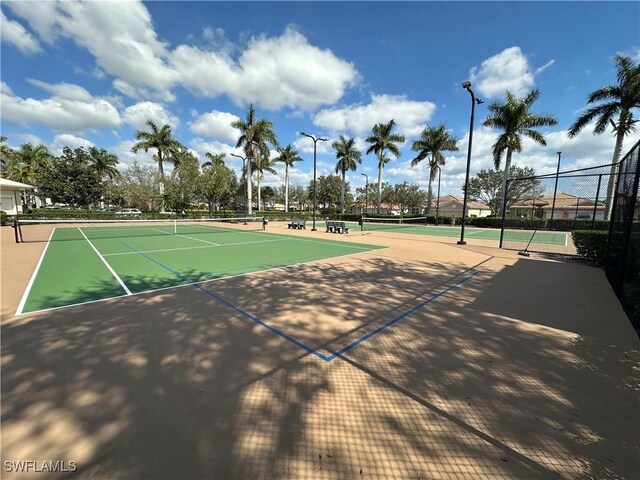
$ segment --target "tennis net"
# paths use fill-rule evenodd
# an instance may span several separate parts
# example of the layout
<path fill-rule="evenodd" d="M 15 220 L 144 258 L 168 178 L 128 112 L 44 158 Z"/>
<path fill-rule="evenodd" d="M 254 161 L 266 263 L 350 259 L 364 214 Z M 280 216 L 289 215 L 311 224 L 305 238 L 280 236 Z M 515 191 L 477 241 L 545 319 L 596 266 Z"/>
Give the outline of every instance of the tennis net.
<path fill-rule="evenodd" d="M 17 233 L 16 237 L 19 242 L 62 241 L 136 237 L 141 236 L 187 235 L 237 232 L 265 230 L 267 221 L 261 217 L 235 217 L 232 218 L 174 219 L 162 220 L 47 220 L 21 219 L 16 222 Z"/>
<path fill-rule="evenodd" d="M 402 217 L 396 218 L 371 218 L 363 217 L 361 223 L 361 231 L 397 230 L 409 228 L 423 227 L 427 225 L 427 217 L 418 217 L 406 218 Z"/>

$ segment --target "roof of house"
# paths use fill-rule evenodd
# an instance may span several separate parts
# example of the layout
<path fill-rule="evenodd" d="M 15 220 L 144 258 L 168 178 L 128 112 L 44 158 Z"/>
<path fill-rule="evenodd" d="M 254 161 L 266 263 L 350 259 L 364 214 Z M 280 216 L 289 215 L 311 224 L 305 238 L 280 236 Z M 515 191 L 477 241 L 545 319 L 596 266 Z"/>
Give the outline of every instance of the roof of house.
<path fill-rule="evenodd" d="M 0 189 L 15 190 L 19 190 L 34 189 L 35 187 L 30 185 L 14 181 L 0 177 Z"/>
<path fill-rule="evenodd" d="M 440 197 L 439 203 L 440 209 L 453 208 L 462 208 L 464 202 L 464 198 L 460 196 L 450 195 L 446 195 Z M 471 200 L 467 200 L 467 209 L 491 209 L 488 205 L 483 202 Z M 435 208 L 438 202 L 436 198 L 432 198 L 432 208 Z M 426 207 L 426 201 L 425 204 Z"/>
<path fill-rule="evenodd" d="M 593 208 L 595 204 L 594 200 L 561 192 L 556 194 L 555 207 L 556 209 L 569 208 Z M 531 208 L 532 206 L 544 209 L 551 209 L 553 205 L 553 196 L 545 197 L 523 199 L 513 204 L 510 208 Z M 600 201 L 599 200 L 597 208 L 604 208 L 604 202 Z"/>

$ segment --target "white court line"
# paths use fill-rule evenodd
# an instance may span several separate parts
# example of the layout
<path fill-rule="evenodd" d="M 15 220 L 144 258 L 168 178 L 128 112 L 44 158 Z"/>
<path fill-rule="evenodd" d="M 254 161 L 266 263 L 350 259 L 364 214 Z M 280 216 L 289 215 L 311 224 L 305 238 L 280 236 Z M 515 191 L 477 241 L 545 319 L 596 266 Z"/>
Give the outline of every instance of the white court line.
<path fill-rule="evenodd" d="M 15 315 L 20 315 L 25 305 L 27 299 L 36 277 L 44 258 L 56 228 L 54 227 L 36 266 L 31 278 L 23 295 L 16 311 Z"/>
<path fill-rule="evenodd" d="M 250 234 L 264 235 L 269 237 L 278 236 L 285 236 L 292 239 L 302 241 L 321 244 L 336 245 L 336 243 L 340 242 L 340 245 L 348 248 L 352 248 L 360 250 L 373 250 L 369 248 L 370 246 L 363 247 L 356 245 L 350 245 L 348 241 L 333 240 L 329 240 L 325 241 L 321 240 L 314 240 L 303 237 L 297 237 L 289 235 L 283 234 L 273 233 L 251 232 L 245 232 Z"/>
<path fill-rule="evenodd" d="M 220 246 L 220 244 L 215 243 L 200 239 L 195 238 L 185 235 L 172 232 L 166 232 L 166 231 L 155 228 L 153 230 L 160 232 L 164 234 L 173 234 L 177 236 L 194 240 L 209 244 L 211 245 Z"/>
<path fill-rule="evenodd" d="M 223 244 L 213 244 L 209 246 L 178 247 L 176 248 L 149 250 L 137 252 L 133 251 L 127 252 L 122 252 L 107 254 L 102 255 L 105 256 L 134 255 L 140 253 L 154 253 L 185 250 L 202 249 L 217 247 L 235 246 L 240 245 L 253 244 L 270 243 L 291 240 L 295 240 L 292 238 L 277 238 L 279 239 L 266 240 L 243 242 L 238 242 Z"/>
<path fill-rule="evenodd" d="M 101 260 L 116 279 L 123 288 L 128 295 L 132 295 L 132 293 L 126 285 L 118 275 L 108 263 L 106 260 L 93 244 L 87 237 L 81 229 L 80 227 L 77 227 L 80 232 Z"/>

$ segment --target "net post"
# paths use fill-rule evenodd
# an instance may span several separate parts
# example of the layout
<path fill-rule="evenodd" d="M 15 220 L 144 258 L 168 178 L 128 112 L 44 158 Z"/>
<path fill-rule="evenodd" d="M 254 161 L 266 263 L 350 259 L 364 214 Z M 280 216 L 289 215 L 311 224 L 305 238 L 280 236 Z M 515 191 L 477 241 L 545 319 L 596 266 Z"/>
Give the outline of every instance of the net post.
<path fill-rule="evenodd" d="M 362 215 L 360 221 L 360 228 L 361 232 L 364 231 L 364 215 Z"/>
<path fill-rule="evenodd" d="M 266 216 L 262 217 L 262 230 L 266 230 L 266 226 L 268 222 L 268 220 Z"/>
<path fill-rule="evenodd" d="M 21 243 L 21 238 L 20 240 L 21 235 L 19 235 L 19 224 L 17 216 L 16 216 L 13 221 L 14 235 L 15 239 L 15 243 Z"/>

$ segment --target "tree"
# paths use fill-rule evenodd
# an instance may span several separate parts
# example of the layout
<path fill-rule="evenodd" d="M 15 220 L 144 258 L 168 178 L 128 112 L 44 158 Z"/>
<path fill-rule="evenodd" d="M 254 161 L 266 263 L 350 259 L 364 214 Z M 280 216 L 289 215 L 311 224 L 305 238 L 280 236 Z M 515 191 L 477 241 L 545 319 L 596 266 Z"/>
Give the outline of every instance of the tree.
<path fill-rule="evenodd" d="M 273 209 L 275 203 L 276 195 L 277 197 L 276 192 L 274 188 L 270 186 L 264 186 L 261 188 L 262 192 L 261 193 L 264 203 L 270 205 L 271 209 Z"/>
<path fill-rule="evenodd" d="M 294 166 L 295 162 L 303 161 L 296 150 L 289 144 L 284 148 L 278 148 L 279 156 L 274 161 L 284 163 L 285 167 L 285 183 L 284 187 L 285 189 L 284 196 L 285 212 L 288 212 L 289 202 L 289 168 Z"/>
<path fill-rule="evenodd" d="M 419 209 L 427 197 L 427 194 L 419 188 L 418 184 L 410 184 L 406 181 L 402 183 L 393 185 L 385 184 L 383 187 L 383 197 L 384 201 L 394 207 L 397 207 L 401 214 L 410 213 L 414 209 Z"/>
<path fill-rule="evenodd" d="M 491 113 L 484 121 L 484 126 L 504 130 L 493 146 L 493 156 L 495 168 L 499 169 L 502 155 L 506 151 L 505 169 L 501 192 L 503 199 L 508 196 L 506 190 L 511 164 L 512 152 L 522 152 L 521 136 L 525 135 L 540 145 L 546 146 L 545 137 L 534 128 L 557 125 L 557 121 L 554 117 L 547 115 L 537 115 L 530 111 L 533 104 L 540 96 L 540 91 L 535 89 L 521 99 L 507 90 L 504 102 L 497 101 L 487 107 Z"/>
<path fill-rule="evenodd" d="M 337 205 L 339 201 L 342 184 L 341 178 L 336 175 L 321 175 L 317 180 L 317 198 L 318 204 L 329 210 L 333 210 L 335 205 Z M 309 185 L 307 192 L 308 196 L 312 198 L 314 182 L 312 180 Z M 350 188 L 347 182 L 347 190 Z"/>
<path fill-rule="evenodd" d="M 31 184 L 37 183 L 38 178 L 40 173 L 46 169 L 52 157 L 47 147 L 42 144 L 35 146 L 30 143 L 25 143 L 18 149 L 13 151 L 13 153 L 9 158 L 6 170 L 9 179 L 24 183 Z"/>
<path fill-rule="evenodd" d="M 91 161 L 90 155 L 84 148 L 80 147 L 73 150 L 68 147 L 64 147 L 62 156 L 55 158 L 50 162 L 46 172 L 39 181 L 41 187 L 55 202 L 62 202 L 77 207 L 86 207 L 96 203 L 104 195 L 104 187 Z"/>
<path fill-rule="evenodd" d="M 165 193 L 165 198 L 172 209 L 179 211 L 187 210 L 191 207 L 195 199 L 199 183 L 200 167 L 198 159 L 186 150 L 180 153 L 180 159 L 176 166 L 173 170 L 169 179 L 165 179 L 166 188 Z"/>
<path fill-rule="evenodd" d="M 335 149 L 337 161 L 335 170 L 336 174 L 341 172 L 342 180 L 342 185 L 340 201 L 340 207 L 341 213 L 345 214 L 345 205 L 346 175 L 346 171 L 356 171 L 357 165 L 362 162 L 361 152 L 355 147 L 355 138 L 347 138 L 342 135 L 341 134 L 339 140 L 332 143 L 332 148 Z"/>
<path fill-rule="evenodd" d="M 439 168 L 445 165 L 445 158 L 442 152 L 447 151 L 458 152 L 457 144 L 458 140 L 450 135 L 446 129 L 445 124 L 441 124 L 436 127 L 426 127 L 421 133 L 419 138 L 413 142 L 411 149 L 419 153 L 411 162 L 412 167 L 416 166 L 430 155 L 429 162 L 429 173 L 427 199 L 427 214 L 431 214 L 432 192 L 432 183 L 435 178 Z"/>
<path fill-rule="evenodd" d="M 236 144 L 236 148 L 244 147 L 247 173 L 245 173 L 247 186 L 247 213 L 250 215 L 252 211 L 252 186 L 251 182 L 252 172 L 252 162 L 255 162 L 258 156 L 269 157 L 269 143 L 277 147 L 278 145 L 277 139 L 273 129 L 273 124 L 269 120 L 256 118 L 255 111 L 252 104 L 250 104 L 245 120 L 238 120 L 231 123 L 231 126 L 240 130 L 240 136 Z"/>
<path fill-rule="evenodd" d="M 166 124 L 159 128 L 154 121 L 150 119 L 145 123 L 149 127 L 149 131 L 136 131 L 135 137 L 138 142 L 134 144 L 131 150 L 133 153 L 137 153 L 141 150 L 148 152 L 149 149 L 156 149 L 157 151 L 153 158 L 157 161 L 161 180 L 164 181 L 164 177 L 163 162 L 167 159 L 172 158 L 179 149 L 184 147 L 176 140 L 172 138 L 171 127 Z"/>
<path fill-rule="evenodd" d="M 4 176 L 7 167 L 15 155 L 14 149 L 5 144 L 7 137 L 3 136 L 0 136 L 0 171 Z"/>
<path fill-rule="evenodd" d="M 292 201 L 298 203 L 298 210 L 300 211 L 304 210 L 309 198 L 307 190 L 302 186 L 296 185 L 291 188 L 290 195 Z"/>
<path fill-rule="evenodd" d="M 203 173 L 199 178 L 199 190 L 201 194 L 206 200 L 208 205 L 209 212 L 211 215 L 214 209 L 218 209 L 225 204 L 229 204 L 233 201 L 235 192 L 238 190 L 238 182 L 235 173 L 222 162 L 218 162 L 205 169 Z"/>
<path fill-rule="evenodd" d="M 366 154 L 374 153 L 378 159 L 378 185 L 377 212 L 379 215 L 382 195 L 382 171 L 387 162 L 391 159 L 384 155 L 388 151 L 398 159 L 400 156 L 400 151 L 397 144 L 405 141 L 405 136 L 393 133 L 392 132 L 396 124 L 393 119 L 386 124 L 380 123 L 375 125 L 372 129 L 371 135 L 367 137 L 366 142 L 372 145 L 367 149 Z"/>
<path fill-rule="evenodd" d="M 267 148 L 266 155 L 262 153 L 258 155 L 255 162 L 252 162 L 252 169 L 255 173 L 257 184 L 257 201 L 258 199 L 257 207 L 260 212 L 262 205 L 261 195 L 262 191 L 260 184 L 261 181 L 264 177 L 265 172 L 273 174 L 277 173 L 273 166 L 275 161 L 270 158 L 270 153 Z"/>
<path fill-rule="evenodd" d="M 104 149 L 99 149 L 95 147 L 89 147 L 89 161 L 92 167 L 99 179 L 107 179 L 112 180 L 119 177 L 120 173 L 116 166 L 119 162 L 117 156 L 109 153 Z"/>
<path fill-rule="evenodd" d="M 482 170 L 474 177 L 469 180 L 469 188 L 468 195 L 470 199 L 483 202 L 489 206 L 493 215 L 497 215 L 501 210 L 503 200 L 502 195 L 502 185 L 504 176 L 504 172 L 497 170 Z M 531 177 L 535 177 L 535 171 L 528 167 L 522 168 L 515 165 L 511 165 L 509 177 L 513 180 L 522 179 L 524 180 L 512 181 L 508 191 L 507 204 L 507 209 L 520 200 L 526 198 L 536 198 L 543 195 L 543 189 L 539 180 Z"/>
<path fill-rule="evenodd" d="M 624 137 L 630 133 L 635 132 L 638 120 L 633 118 L 633 109 L 640 108 L 640 63 L 635 63 L 629 56 L 617 55 L 615 59 L 617 74 L 617 84 L 605 86 L 590 93 L 587 99 L 587 103 L 604 102 L 588 109 L 579 116 L 568 132 L 568 137 L 574 137 L 592 120 L 597 119 L 593 130 L 595 134 L 603 134 L 610 123 L 616 138 L 607 190 L 607 200 L 605 208 L 605 219 L 609 220 L 613 202 L 615 183 L 616 166 L 621 156 Z M 613 120 L 617 115 L 617 123 Z"/>
<path fill-rule="evenodd" d="M 205 155 L 208 160 L 201 165 L 203 172 L 207 168 L 220 165 L 224 165 L 224 159 L 226 154 L 222 153 L 216 154 L 212 154 L 206 151 Z"/>
<path fill-rule="evenodd" d="M 126 204 L 140 209 L 144 211 L 156 211 L 162 202 L 159 186 L 161 182 L 159 174 L 153 166 L 149 165 L 142 166 L 135 160 L 124 173 L 121 182 L 123 199 Z"/>

